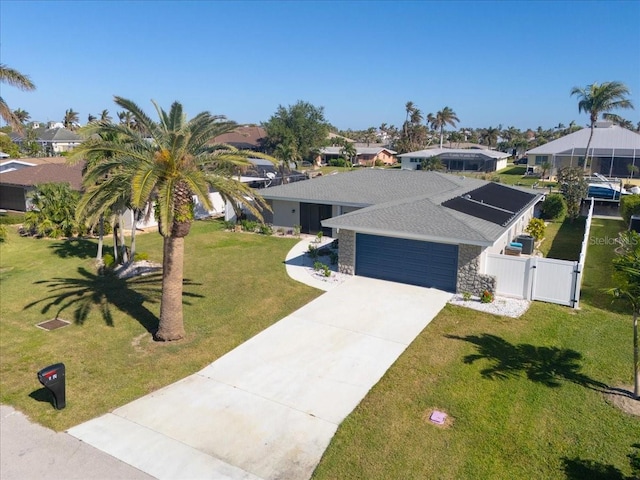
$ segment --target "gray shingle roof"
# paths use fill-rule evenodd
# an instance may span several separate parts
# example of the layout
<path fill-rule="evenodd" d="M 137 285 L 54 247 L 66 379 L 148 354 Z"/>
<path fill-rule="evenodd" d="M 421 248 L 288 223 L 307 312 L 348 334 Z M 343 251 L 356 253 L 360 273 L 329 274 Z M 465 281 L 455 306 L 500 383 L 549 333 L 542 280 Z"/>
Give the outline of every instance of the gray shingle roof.
<path fill-rule="evenodd" d="M 640 158 L 640 134 L 621 127 L 616 125 L 611 125 L 606 122 L 600 122 L 594 130 L 593 138 L 590 147 L 593 151 L 593 155 L 606 155 L 611 156 L 614 151 L 616 156 L 625 157 L 633 157 Z M 576 155 L 584 155 L 590 134 L 590 128 L 583 128 L 583 129 L 527 151 L 527 154 Z"/>
<path fill-rule="evenodd" d="M 458 158 L 462 157 L 485 158 L 501 159 L 510 157 L 511 154 L 493 150 L 481 149 L 465 149 L 433 148 L 398 155 L 399 158 L 430 158 L 436 156 L 440 156 L 444 158 Z"/>
<path fill-rule="evenodd" d="M 349 229 L 364 233 L 381 234 L 406 238 L 484 245 L 490 245 L 504 233 L 506 227 L 459 212 L 441 205 L 445 201 L 469 192 L 489 183 L 481 180 L 436 172 L 400 170 L 366 169 L 347 173 L 325 176 L 305 181 L 260 190 L 260 194 L 266 199 L 365 207 L 359 210 L 322 221 L 325 227 Z M 541 196 L 525 189 L 519 189 L 531 194 L 532 200 L 527 207 L 538 201 Z"/>
<path fill-rule="evenodd" d="M 40 127 L 35 129 L 36 137 L 38 141 L 45 142 L 82 142 L 83 138 L 70 130 L 63 128 L 54 128 L 48 129 Z M 24 135 L 12 133 L 11 137 L 13 141 L 22 141 Z"/>

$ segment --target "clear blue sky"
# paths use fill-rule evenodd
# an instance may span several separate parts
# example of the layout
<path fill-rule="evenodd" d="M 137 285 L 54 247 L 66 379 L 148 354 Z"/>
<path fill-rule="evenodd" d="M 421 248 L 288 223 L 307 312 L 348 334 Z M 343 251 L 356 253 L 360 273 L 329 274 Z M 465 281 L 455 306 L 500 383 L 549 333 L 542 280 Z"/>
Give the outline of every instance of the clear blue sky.
<path fill-rule="evenodd" d="M 11 107 L 27 110 L 35 121 L 61 120 L 68 107 L 80 112 L 81 122 L 107 108 L 115 118 L 114 95 L 130 98 L 151 113 L 151 98 L 167 108 L 173 100 L 181 101 L 190 117 L 206 109 L 241 123 L 257 123 L 268 120 L 278 107 L 304 100 L 325 108 L 326 119 L 340 129 L 361 129 L 386 123 L 400 126 L 404 120 L 404 104 L 411 99 L 425 115 L 449 105 L 457 114 L 463 127 L 511 126 L 551 128 L 561 122 L 587 124 L 587 115 L 578 113 L 576 98 L 568 96 L 572 87 L 616 80 L 628 85 L 636 110 L 618 112 L 635 123 L 640 121 L 640 1 L 505 1 L 451 2 L 285 1 L 278 2 L 174 1 L 0 1 L 0 61 L 32 77 L 38 90 L 25 93 L 3 84 L 1 95 Z"/>

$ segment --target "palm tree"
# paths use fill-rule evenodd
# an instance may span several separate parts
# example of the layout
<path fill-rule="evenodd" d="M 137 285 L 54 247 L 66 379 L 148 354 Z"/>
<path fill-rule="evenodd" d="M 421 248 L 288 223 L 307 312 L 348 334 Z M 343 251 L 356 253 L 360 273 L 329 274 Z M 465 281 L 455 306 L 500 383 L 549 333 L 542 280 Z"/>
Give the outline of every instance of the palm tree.
<path fill-rule="evenodd" d="M 459 122 L 459 119 L 456 114 L 452 109 L 447 106 L 445 106 L 442 110 L 437 112 L 435 116 L 431 115 L 430 126 L 435 130 L 439 130 L 440 136 L 440 148 L 443 148 L 443 136 L 444 128 L 447 124 L 455 127 L 457 122 Z"/>
<path fill-rule="evenodd" d="M 104 109 L 100 114 L 100 121 L 109 122 L 113 121 L 112 120 L 112 118 L 109 114 L 109 111 L 106 109 Z"/>
<path fill-rule="evenodd" d="M 285 143 L 278 144 L 274 151 L 274 156 L 280 160 L 279 164 L 279 168 L 283 184 L 288 182 L 286 175 L 290 170 L 290 164 L 293 162 L 296 166 L 302 158 L 298 151 L 294 142 L 287 142 Z"/>
<path fill-rule="evenodd" d="M 17 109 L 13 111 L 13 114 L 18 121 L 19 121 L 21 125 L 23 125 L 31 118 L 29 113 L 28 112 L 21 109 Z"/>
<path fill-rule="evenodd" d="M 485 141 L 490 148 L 496 143 L 500 132 L 499 129 L 493 127 L 489 127 L 482 130 L 480 135 L 482 140 Z"/>
<path fill-rule="evenodd" d="M 194 216 L 194 194 L 207 209 L 212 208 L 208 190 L 213 187 L 226 199 L 243 204 L 259 218 L 261 208 L 268 208 L 267 204 L 248 187 L 232 177 L 232 166 L 250 165 L 248 156 L 265 158 L 277 164 L 274 158 L 255 152 L 241 151 L 227 145 L 210 143 L 214 137 L 233 130 L 235 123 L 203 111 L 188 121 L 180 103 L 174 101 L 168 113 L 153 102 L 160 120 L 156 123 L 132 101 L 116 96 L 114 102 L 145 128 L 145 136 L 133 130 L 130 126 L 99 122 L 88 125 L 83 132 L 88 136 L 95 134 L 117 136 L 117 141 L 103 140 L 84 142 L 72 152 L 72 161 L 93 154 L 112 155 L 90 169 L 90 174 L 99 179 L 109 175 L 130 181 L 131 203 L 137 208 L 142 208 L 149 202 L 155 202 L 160 234 L 163 238 L 163 259 L 162 292 L 159 327 L 154 338 L 164 341 L 179 340 L 185 336 L 182 303 L 182 294 L 184 251 L 184 238 L 189 232 Z"/>
<path fill-rule="evenodd" d="M 133 121 L 133 117 L 131 112 L 126 111 L 122 111 L 117 113 L 119 120 L 120 124 L 130 127 L 132 126 Z"/>
<path fill-rule="evenodd" d="M 357 154 L 357 150 L 356 148 L 352 142 L 345 142 L 343 146 L 340 151 L 341 154 L 345 156 L 350 163 L 350 166 L 353 166 L 354 162 L 354 156 L 355 158 Z"/>
<path fill-rule="evenodd" d="M 605 82 L 600 85 L 596 83 L 589 85 L 585 88 L 575 87 L 571 90 L 571 96 L 576 95 L 579 99 L 578 106 L 579 112 L 583 111 L 589 114 L 590 120 L 590 133 L 585 153 L 584 168 L 586 172 L 590 165 L 588 161 L 589 151 L 593 136 L 596 121 L 601 113 L 606 113 L 616 109 L 634 109 L 633 104 L 627 97 L 629 90 L 623 83 L 615 81 L 613 82 Z"/>
<path fill-rule="evenodd" d="M 76 112 L 71 108 L 65 111 L 65 115 L 62 122 L 65 128 L 72 130 L 75 130 L 77 125 L 79 121 L 79 116 L 78 112 Z"/>
<path fill-rule="evenodd" d="M 0 83 L 5 83 L 24 91 L 30 91 L 35 89 L 35 86 L 29 77 L 12 68 L 0 63 Z M 23 126 L 0 95 L 0 116 L 10 125 L 20 133 L 23 133 Z"/>
<path fill-rule="evenodd" d="M 97 117 L 90 113 L 87 118 L 87 123 L 89 123 L 93 122 L 97 120 Z"/>

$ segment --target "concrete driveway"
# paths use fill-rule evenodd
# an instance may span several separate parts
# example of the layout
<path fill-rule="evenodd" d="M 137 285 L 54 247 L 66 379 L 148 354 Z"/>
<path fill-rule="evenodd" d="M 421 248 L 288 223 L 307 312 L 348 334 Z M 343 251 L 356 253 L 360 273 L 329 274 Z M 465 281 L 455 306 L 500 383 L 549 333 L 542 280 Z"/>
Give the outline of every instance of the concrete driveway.
<path fill-rule="evenodd" d="M 360 277 L 353 277 L 275 324 L 197 373 L 100 417 L 70 429 L 69 434 L 157 478 L 170 479 L 309 479 L 341 421 L 352 411 L 405 349 L 450 299 L 452 294 L 436 290 Z"/>

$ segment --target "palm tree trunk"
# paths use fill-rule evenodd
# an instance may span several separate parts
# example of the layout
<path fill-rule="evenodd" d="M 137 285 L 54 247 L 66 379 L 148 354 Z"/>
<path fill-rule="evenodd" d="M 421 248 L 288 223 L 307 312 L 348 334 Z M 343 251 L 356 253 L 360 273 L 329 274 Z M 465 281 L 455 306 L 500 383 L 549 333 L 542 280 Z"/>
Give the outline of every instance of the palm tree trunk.
<path fill-rule="evenodd" d="M 102 260 L 103 241 L 104 239 L 104 215 L 100 215 L 99 224 L 99 230 L 98 249 L 96 257 L 96 261 L 101 262 Z"/>
<path fill-rule="evenodd" d="M 128 263 L 128 258 L 126 250 L 126 243 L 124 237 L 124 225 L 122 212 L 120 212 L 118 221 L 121 228 L 119 230 L 120 241 L 119 242 L 121 251 L 121 255 L 122 263 L 124 264 Z"/>
<path fill-rule="evenodd" d="M 184 239 L 184 237 L 178 237 L 171 235 L 163 236 L 163 266 L 162 291 L 160 315 L 159 328 L 155 335 L 155 339 L 163 341 L 169 341 L 182 339 L 185 335 L 183 319 L 182 291 L 183 285 Z"/>
<path fill-rule="evenodd" d="M 590 145 L 591 144 L 594 131 L 594 123 L 592 122 L 591 126 L 590 135 L 588 141 L 588 142 L 585 153 L 584 162 L 584 172 L 586 173 L 590 170 L 591 166 L 588 167 L 589 163 L 588 164 L 589 155 L 588 157 Z"/>
<path fill-rule="evenodd" d="M 444 148 L 443 147 L 443 127 L 441 127 L 440 130 L 440 149 Z"/>
<path fill-rule="evenodd" d="M 634 387 L 634 399 L 640 399 L 640 372 L 639 357 L 638 334 L 638 309 L 634 310 L 633 324 L 633 328 L 634 358 L 634 374 L 635 378 Z"/>
<path fill-rule="evenodd" d="M 138 210 L 133 208 L 132 213 L 132 221 L 131 234 L 131 238 L 130 259 L 129 257 L 130 262 L 133 262 L 135 258 L 136 245 L 135 240 L 136 242 L 136 228 L 138 216 Z"/>
<path fill-rule="evenodd" d="M 119 239 L 118 232 L 119 226 L 117 218 L 114 223 L 113 230 L 113 243 L 114 261 L 117 265 L 119 262 Z"/>

